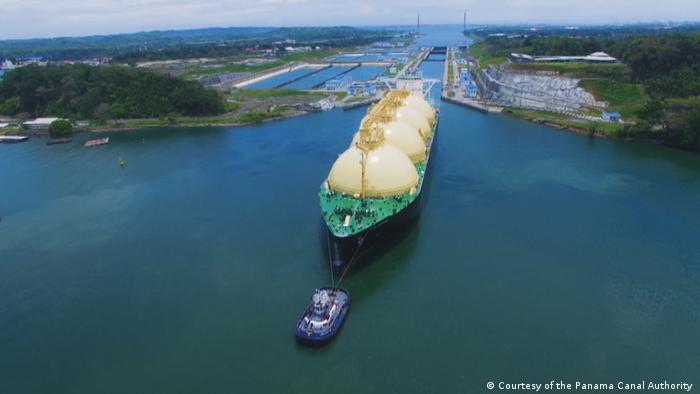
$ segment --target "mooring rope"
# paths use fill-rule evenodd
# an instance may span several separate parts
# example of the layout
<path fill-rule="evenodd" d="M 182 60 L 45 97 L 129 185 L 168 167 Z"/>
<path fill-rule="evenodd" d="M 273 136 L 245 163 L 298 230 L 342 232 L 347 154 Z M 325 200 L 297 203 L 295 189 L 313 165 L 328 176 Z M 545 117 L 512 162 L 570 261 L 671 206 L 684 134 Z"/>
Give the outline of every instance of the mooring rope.
<path fill-rule="evenodd" d="M 332 288 L 335 288 L 335 282 L 333 269 L 333 265 L 330 247 L 330 243 L 329 232 L 330 231 L 326 230 L 327 245 L 328 259 L 331 276 L 331 280 Z"/>
<path fill-rule="evenodd" d="M 371 230 L 367 230 L 367 231 L 360 241 L 357 248 L 351 257 L 351 258 L 342 273 L 341 276 L 338 281 L 338 284 L 340 284 L 344 278 L 350 267 L 355 260 L 364 242 L 370 231 Z"/>

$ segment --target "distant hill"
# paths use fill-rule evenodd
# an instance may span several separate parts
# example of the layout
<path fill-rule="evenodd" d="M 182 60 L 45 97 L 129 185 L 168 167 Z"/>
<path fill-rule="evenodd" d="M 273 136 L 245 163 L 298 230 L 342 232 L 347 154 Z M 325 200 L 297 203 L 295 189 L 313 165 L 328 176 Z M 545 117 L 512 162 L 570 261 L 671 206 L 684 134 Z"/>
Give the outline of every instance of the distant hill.
<path fill-rule="evenodd" d="M 155 31 L 124 34 L 77 37 L 44 38 L 0 41 L 0 58 L 18 58 L 30 56 L 41 56 L 51 60 L 80 59 L 99 57 L 112 57 L 130 53 L 193 46 L 236 46 L 258 44 L 270 44 L 275 41 L 290 39 L 302 43 L 311 44 L 355 42 L 359 39 L 364 41 L 388 36 L 385 32 L 342 26 L 340 27 L 302 27 L 286 28 L 252 27 L 207 28 L 201 29 Z"/>

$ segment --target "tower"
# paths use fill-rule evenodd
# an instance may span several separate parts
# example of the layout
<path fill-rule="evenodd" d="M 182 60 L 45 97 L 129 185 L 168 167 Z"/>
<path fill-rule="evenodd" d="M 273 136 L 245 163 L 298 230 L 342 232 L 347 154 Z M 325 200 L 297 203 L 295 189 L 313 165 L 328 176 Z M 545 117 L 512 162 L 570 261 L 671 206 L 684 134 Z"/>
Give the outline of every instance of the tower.
<path fill-rule="evenodd" d="M 420 35 L 420 14 L 418 11 L 417 16 L 417 27 L 416 34 L 417 36 Z"/>

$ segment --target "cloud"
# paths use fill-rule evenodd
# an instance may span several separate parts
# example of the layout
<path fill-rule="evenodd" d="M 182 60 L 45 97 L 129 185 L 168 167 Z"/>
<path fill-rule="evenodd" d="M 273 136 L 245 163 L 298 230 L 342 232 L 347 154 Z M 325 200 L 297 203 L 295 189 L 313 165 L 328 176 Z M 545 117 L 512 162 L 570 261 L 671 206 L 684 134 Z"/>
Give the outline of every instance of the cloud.
<path fill-rule="evenodd" d="M 93 0 L 0 0 L 0 39 L 52 36 L 103 34 L 161 29 L 179 29 L 218 26 L 289 26 L 312 25 L 383 25 L 414 24 L 417 12 L 421 13 L 422 22 L 428 24 L 460 24 L 463 10 L 468 9 L 470 21 L 476 23 L 596 23 L 683 20 L 700 20 L 700 3 L 696 0 L 667 0 L 661 8 L 656 0 L 454 0 L 407 2 L 403 0 L 357 0 L 353 1 L 329 0 Z"/>

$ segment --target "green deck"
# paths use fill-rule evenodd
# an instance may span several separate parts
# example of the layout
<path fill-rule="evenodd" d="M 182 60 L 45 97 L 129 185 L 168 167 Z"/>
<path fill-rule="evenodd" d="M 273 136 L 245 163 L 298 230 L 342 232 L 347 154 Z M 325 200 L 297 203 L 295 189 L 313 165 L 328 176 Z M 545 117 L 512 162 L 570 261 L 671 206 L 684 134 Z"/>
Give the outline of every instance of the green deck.
<path fill-rule="evenodd" d="M 408 207 L 421 193 L 427 165 L 438 122 L 437 118 L 433 130 L 433 139 L 429 140 L 427 152 L 425 160 L 415 164 L 419 178 L 415 193 L 411 195 L 410 193 L 395 196 L 380 198 L 355 198 L 351 195 L 332 191 L 328 189 L 322 184 L 319 193 L 319 200 L 325 223 L 332 234 L 338 237 L 347 237 L 361 232 Z M 347 215 L 351 217 L 349 226 L 343 226 Z"/>

